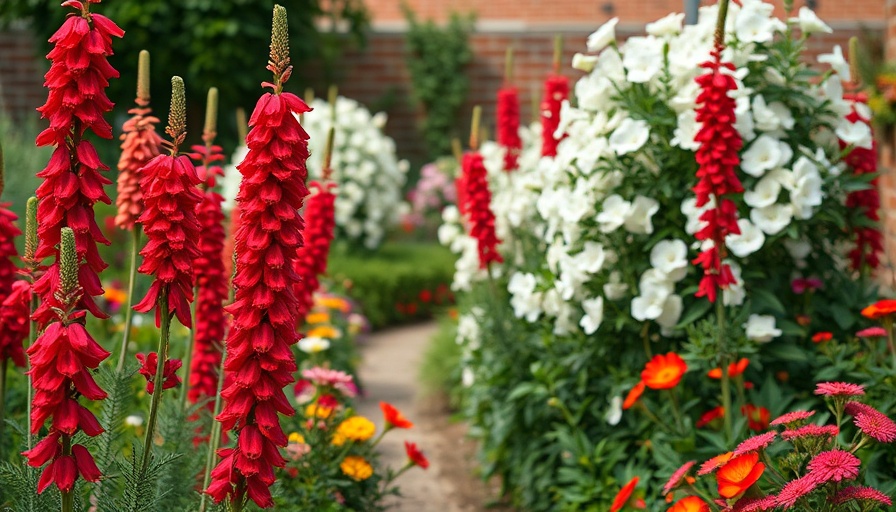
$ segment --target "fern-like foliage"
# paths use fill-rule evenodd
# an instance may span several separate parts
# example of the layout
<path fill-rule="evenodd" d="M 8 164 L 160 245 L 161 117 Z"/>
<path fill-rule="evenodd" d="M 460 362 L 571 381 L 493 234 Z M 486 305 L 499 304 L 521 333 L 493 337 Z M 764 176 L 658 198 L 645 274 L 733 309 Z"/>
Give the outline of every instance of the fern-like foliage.
<path fill-rule="evenodd" d="M 193 447 L 193 440 L 196 435 L 196 428 L 200 423 L 188 421 L 197 415 L 199 406 L 194 406 L 185 410 L 181 408 L 178 400 L 163 401 L 159 417 L 159 434 L 164 441 L 163 447 L 155 449 L 166 456 L 193 452 L 192 456 L 178 458 L 170 463 L 157 482 L 157 494 L 159 498 L 156 507 L 156 512 L 169 512 L 173 510 L 189 510 L 199 499 L 198 490 L 202 483 L 207 448 L 204 444 L 197 447 Z"/>
<path fill-rule="evenodd" d="M 97 379 L 102 388 L 108 390 L 109 396 L 103 401 L 98 419 L 106 431 L 92 440 L 94 457 L 105 478 L 94 486 L 92 494 L 98 512 L 117 512 L 118 509 L 114 507 L 115 497 L 122 496 L 121 481 L 117 470 L 116 457 L 121 454 L 123 429 L 128 403 L 131 398 L 131 381 L 135 370 L 129 367 L 118 373 L 109 367 L 101 366 Z"/>
<path fill-rule="evenodd" d="M 42 469 L 30 467 L 22 458 L 22 462 L 14 463 L 3 461 L 0 465 L 0 485 L 3 501 L 0 505 L 0 510 L 20 512 L 44 512 L 61 508 L 60 494 L 55 487 L 46 490 L 41 494 L 37 494 L 37 484 Z M 24 426 L 8 420 L 7 425 L 16 431 L 21 439 L 27 438 Z M 23 445 L 20 451 L 24 451 L 27 447 Z"/>
<path fill-rule="evenodd" d="M 182 457 L 183 453 L 167 454 L 159 458 L 154 457 L 146 471 L 142 471 L 140 457 L 136 455 L 132 457 L 127 461 L 119 461 L 118 465 L 124 480 L 124 488 L 121 500 L 113 500 L 112 509 L 121 512 L 149 512 L 158 510 L 157 506 L 167 493 L 163 490 L 159 496 L 157 483 L 161 476 L 168 470 L 170 465 Z M 137 454 L 142 453 L 142 449 L 135 445 L 132 449 L 132 453 Z"/>

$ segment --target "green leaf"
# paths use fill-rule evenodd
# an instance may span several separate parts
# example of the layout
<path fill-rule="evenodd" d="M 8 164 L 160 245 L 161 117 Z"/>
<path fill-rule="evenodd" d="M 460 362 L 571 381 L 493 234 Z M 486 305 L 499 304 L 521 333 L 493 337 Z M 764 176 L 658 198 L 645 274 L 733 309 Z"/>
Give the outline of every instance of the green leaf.
<path fill-rule="evenodd" d="M 698 300 L 689 307 L 687 311 L 683 314 L 681 319 L 675 327 L 679 329 L 686 327 L 702 317 L 712 308 L 712 304 L 707 300 Z"/>

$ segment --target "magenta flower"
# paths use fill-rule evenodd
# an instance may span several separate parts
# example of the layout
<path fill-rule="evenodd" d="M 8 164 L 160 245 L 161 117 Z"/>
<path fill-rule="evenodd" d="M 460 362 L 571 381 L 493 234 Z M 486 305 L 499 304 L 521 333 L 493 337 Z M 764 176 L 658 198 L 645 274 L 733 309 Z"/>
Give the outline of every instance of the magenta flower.
<path fill-rule="evenodd" d="M 777 432 L 772 431 L 754 436 L 747 439 L 740 443 L 733 452 L 733 458 L 749 452 L 759 451 L 765 448 L 774 441 L 777 436 Z"/>
<path fill-rule="evenodd" d="M 815 392 L 816 395 L 832 396 L 861 396 L 865 394 L 863 386 L 858 384 L 839 382 L 824 382 L 817 384 Z"/>
<path fill-rule="evenodd" d="M 808 475 L 812 476 L 820 484 L 832 481 L 837 482 L 854 479 L 858 476 L 859 472 L 860 460 L 854 455 L 848 452 L 836 449 L 819 453 L 807 464 Z"/>
<path fill-rule="evenodd" d="M 809 418 L 815 414 L 815 411 L 805 411 L 802 410 L 798 411 L 794 411 L 783 414 L 771 422 L 769 424 L 773 426 L 780 425 L 785 425 L 790 426 L 793 424 Z"/>
<path fill-rule="evenodd" d="M 678 486 L 690 470 L 697 462 L 692 460 L 687 462 L 684 464 L 674 472 L 664 486 L 662 493 L 665 495 Z"/>
<path fill-rule="evenodd" d="M 848 402 L 845 409 L 847 414 L 854 416 L 854 422 L 859 429 L 866 435 L 882 443 L 889 443 L 896 440 L 896 424 L 886 415 L 869 405 L 858 402 Z"/>
<path fill-rule="evenodd" d="M 781 438 L 787 441 L 795 439 L 807 437 L 828 437 L 833 438 L 839 434 L 839 428 L 835 425 L 826 425 L 822 426 L 811 424 L 795 429 L 782 431 Z"/>
<path fill-rule="evenodd" d="M 853 486 L 844 488 L 834 496 L 833 503 L 837 504 L 841 504 L 852 501 L 860 501 L 872 506 L 880 505 L 884 505 L 888 506 L 892 505 L 892 499 L 878 490 L 867 486 Z"/>
<path fill-rule="evenodd" d="M 877 326 L 873 326 L 856 332 L 856 336 L 860 338 L 883 337 L 887 336 L 887 332 L 884 328 Z"/>
<path fill-rule="evenodd" d="M 785 484 L 777 496 L 777 506 L 781 507 L 786 510 L 794 506 L 798 500 L 815 490 L 819 484 L 817 480 L 810 475 L 806 475 L 797 479 L 791 481 Z"/>

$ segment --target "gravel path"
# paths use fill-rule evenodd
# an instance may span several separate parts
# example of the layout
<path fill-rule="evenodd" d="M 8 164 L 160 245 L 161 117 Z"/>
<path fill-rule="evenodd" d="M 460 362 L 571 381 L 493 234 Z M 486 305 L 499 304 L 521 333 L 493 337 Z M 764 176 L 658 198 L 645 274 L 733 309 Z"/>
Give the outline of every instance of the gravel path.
<path fill-rule="evenodd" d="M 430 460 L 430 466 L 426 471 L 414 467 L 397 480 L 403 496 L 389 501 L 391 512 L 474 512 L 488 510 L 509 510 L 489 505 L 495 493 L 475 476 L 474 445 L 465 435 L 467 429 L 463 424 L 448 422 L 448 412 L 442 403 L 420 396 L 418 382 L 419 368 L 430 339 L 437 329 L 435 323 L 425 323 L 378 332 L 371 336 L 362 347 L 363 361 L 359 370 L 361 380 L 366 390 L 366 397 L 358 403 L 359 413 L 373 420 L 380 431 L 382 427 L 382 414 L 379 408 L 379 401 L 387 401 L 399 409 L 416 426 L 409 430 L 392 430 L 380 444 L 382 462 L 394 468 L 402 467 L 406 460 L 404 441 L 415 442 Z"/>

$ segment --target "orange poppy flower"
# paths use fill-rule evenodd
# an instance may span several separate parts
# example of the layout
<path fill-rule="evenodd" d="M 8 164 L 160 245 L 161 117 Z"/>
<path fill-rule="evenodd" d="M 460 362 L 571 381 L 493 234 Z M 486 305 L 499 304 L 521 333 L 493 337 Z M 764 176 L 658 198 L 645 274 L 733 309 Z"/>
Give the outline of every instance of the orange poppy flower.
<path fill-rule="evenodd" d="M 682 377 L 687 370 L 687 366 L 683 359 L 672 351 L 664 355 L 656 355 L 646 364 L 645 368 L 642 372 L 642 380 L 647 387 L 653 389 L 670 389 L 676 386 L 680 381 Z"/>
<path fill-rule="evenodd" d="M 622 509 L 629 500 L 635 487 L 639 481 L 639 477 L 635 476 L 624 486 L 621 489 L 614 498 L 612 505 L 609 512 L 617 512 Z"/>
<path fill-rule="evenodd" d="M 622 408 L 623 410 L 627 410 L 636 404 L 639 399 L 643 393 L 645 389 L 645 385 L 643 381 L 639 381 L 629 392 L 626 397 L 623 403 Z"/>
<path fill-rule="evenodd" d="M 390 404 L 382 401 L 380 403 L 380 407 L 383 412 L 385 421 L 387 425 L 387 428 L 396 428 L 409 429 L 413 427 L 413 423 L 406 419 L 400 411 Z"/>
<path fill-rule="evenodd" d="M 767 408 L 750 404 L 746 404 L 741 409 L 742 414 L 747 418 L 748 424 L 748 428 L 756 432 L 761 432 L 769 428 L 770 420 L 770 412 Z"/>
<path fill-rule="evenodd" d="M 733 498 L 743 493 L 752 485 L 759 480 L 765 469 L 765 465 L 759 461 L 759 455 L 755 452 L 751 452 L 734 458 L 729 461 L 719 469 L 716 475 L 719 495 L 725 498 Z"/>
<path fill-rule="evenodd" d="M 862 310 L 861 313 L 864 317 L 871 319 L 878 319 L 896 313 L 896 300 L 890 299 L 883 299 L 885 300 L 880 300 Z"/>
<path fill-rule="evenodd" d="M 729 364 L 728 369 L 728 377 L 735 377 L 743 374 L 749 363 L 748 358 L 742 358 L 736 362 Z M 714 368 L 707 373 L 708 377 L 715 379 L 721 379 L 722 375 L 721 368 Z"/>
<path fill-rule="evenodd" d="M 667 512 L 710 512 L 710 509 L 707 503 L 700 498 L 695 496 L 687 496 L 674 504 Z"/>

